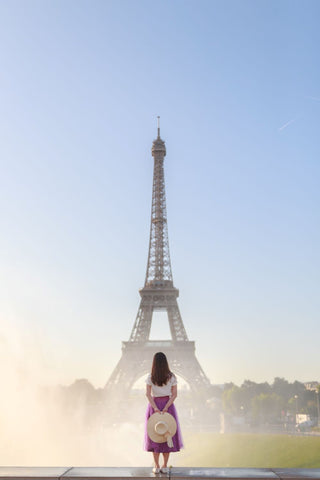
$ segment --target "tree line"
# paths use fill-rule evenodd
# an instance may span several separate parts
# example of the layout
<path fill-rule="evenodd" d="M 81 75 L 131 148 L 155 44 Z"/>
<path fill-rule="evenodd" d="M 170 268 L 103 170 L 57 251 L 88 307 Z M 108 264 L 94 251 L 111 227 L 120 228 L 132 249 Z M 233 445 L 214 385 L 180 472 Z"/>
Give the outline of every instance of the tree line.
<path fill-rule="evenodd" d="M 267 382 L 261 383 L 256 383 L 246 379 L 240 387 L 230 382 L 225 385 L 221 395 L 222 406 L 225 413 L 234 416 L 244 416 L 250 421 L 260 423 L 264 423 L 282 421 L 295 421 L 296 414 L 306 414 L 313 418 L 318 417 L 318 406 L 320 391 L 318 384 L 313 390 L 306 388 L 305 384 L 298 381 L 290 383 L 285 379 L 276 377 L 271 385 Z"/>
<path fill-rule="evenodd" d="M 308 388 L 304 383 L 297 381 L 290 383 L 285 378 L 276 377 L 271 385 L 267 382 L 257 383 L 246 379 L 241 386 L 231 383 L 227 383 L 223 386 L 212 386 L 209 394 L 205 396 L 214 400 L 211 404 L 212 414 L 219 418 L 220 413 L 224 413 L 226 417 L 243 417 L 246 423 L 254 424 L 295 423 L 297 414 L 307 414 L 313 419 L 318 418 L 318 403 L 320 399 L 320 385 L 312 385 L 313 389 Z M 47 397 L 54 398 L 55 405 L 61 409 L 64 413 L 71 417 L 81 411 L 87 424 L 97 423 L 108 407 L 108 400 L 102 387 L 97 389 L 86 379 L 79 379 L 68 386 L 59 386 L 48 389 L 44 389 L 43 394 Z M 145 397 L 139 392 L 131 392 L 131 400 L 137 403 L 145 401 Z M 183 403 L 194 406 L 194 399 L 190 390 L 183 399 Z"/>

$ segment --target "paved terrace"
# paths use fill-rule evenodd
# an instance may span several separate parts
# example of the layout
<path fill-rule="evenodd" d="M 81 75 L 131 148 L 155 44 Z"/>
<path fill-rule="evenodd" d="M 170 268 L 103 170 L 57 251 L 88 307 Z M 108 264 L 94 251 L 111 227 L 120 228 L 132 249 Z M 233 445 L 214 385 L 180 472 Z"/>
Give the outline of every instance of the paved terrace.
<path fill-rule="evenodd" d="M 320 480 L 320 469 L 283 469 L 279 468 L 271 469 L 239 468 L 171 468 L 169 473 L 156 475 L 151 472 L 151 468 L 141 467 L 142 468 L 80 467 L 0 467 L 0 479 L 28 480 L 32 479 L 41 480 L 58 480 L 62 479 L 93 480 L 117 480 L 121 479 L 128 480 L 136 479 L 137 480 L 153 479 L 165 480 L 166 478 L 180 480 L 188 480 L 192 478 L 202 480 L 218 479 L 229 480 L 274 480 L 278 479 L 289 480 L 316 479 Z"/>

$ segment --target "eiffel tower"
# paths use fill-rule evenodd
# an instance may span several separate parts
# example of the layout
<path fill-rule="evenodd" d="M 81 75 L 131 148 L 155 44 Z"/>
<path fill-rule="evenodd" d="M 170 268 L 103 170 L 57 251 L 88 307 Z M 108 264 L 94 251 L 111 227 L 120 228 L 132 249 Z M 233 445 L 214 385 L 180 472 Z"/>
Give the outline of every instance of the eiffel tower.
<path fill-rule="evenodd" d="M 183 378 L 189 385 L 191 390 L 194 394 L 204 396 L 211 384 L 201 367 L 195 355 L 195 341 L 189 341 L 180 313 L 177 301 L 179 290 L 174 287 L 170 260 L 167 222 L 164 171 L 164 158 L 166 154 L 165 142 L 160 138 L 160 125 L 158 116 L 158 135 L 152 146 L 152 154 L 154 161 L 152 205 L 148 260 L 144 287 L 139 291 L 141 298 L 140 304 L 134 325 L 129 340 L 122 343 L 122 356 L 110 377 L 105 387 L 105 392 L 109 394 L 127 394 L 137 380 L 150 371 L 153 355 L 158 351 L 162 351 L 167 355 L 170 366 L 173 372 Z M 149 340 L 153 311 L 166 311 L 168 318 L 171 335 L 171 340 L 166 341 L 162 340 L 154 341 Z"/>

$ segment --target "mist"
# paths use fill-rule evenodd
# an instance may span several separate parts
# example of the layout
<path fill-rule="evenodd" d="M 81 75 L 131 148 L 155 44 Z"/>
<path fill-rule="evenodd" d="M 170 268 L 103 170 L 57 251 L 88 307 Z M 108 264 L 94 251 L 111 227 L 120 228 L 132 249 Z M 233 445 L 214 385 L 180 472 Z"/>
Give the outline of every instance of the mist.
<path fill-rule="evenodd" d="M 57 385 L 47 384 L 52 374 L 50 363 L 42 351 L 41 338 L 34 332 L 3 323 L 0 335 L 0 371 L 2 383 L 0 402 L 0 435 L 1 465 L 6 466 L 152 466 L 152 454 L 143 450 L 144 418 L 147 401 L 143 388 L 143 379 L 140 380 L 127 398 L 106 399 L 104 388 L 94 388 L 88 379 L 77 379 L 70 385 Z M 265 383 L 258 384 L 246 380 L 240 388 L 233 384 L 212 387 L 206 410 L 197 409 L 192 393 L 181 381 L 176 405 L 179 415 L 185 447 L 182 451 L 171 456 L 169 464 L 175 466 L 216 466 L 271 467 L 276 464 L 284 467 L 317 466 L 320 437 L 301 437 L 302 433 L 295 430 L 294 423 L 285 423 L 294 420 L 296 411 L 308 411 L 314 419 L 317 413 L 316 391 L 299 382 L 290 383 L 278 377 L 272 385 Z M 220 413 L 224 412 L 223 431 Z M 289 419 L 281 418 L 283 414 Z"/>
<path fill-rule="evenodd" d="M 123 423 L 113 424 L 108 417 L 107 406 L 103 405 L 105 424 L 97 422 L 92 426 L 88 426 L 88 406 L 84 397 L 72 395 L 72 388 L 60 385 L 55 387 L 46 385 L 46 376 L 49 372 L 42 353 L 41 346 L 33 332 L 23 332 L 12 326 L 4 325 L 0 333 L 0 371 L 2 384 L 0 400 L 0 445 L 2 465 L 49 466 L 77 465 L 81 466 L 88 465 L 114 466 L 121 465 L 150 465 L 151 455 L 142 451 L 144 409 L 146 405 L 145 396 L 141 397 L 140 418 L 131 419 L 130 411 Z M 69 391 L 68 400 L 66 393 L 67 389 Z"/>

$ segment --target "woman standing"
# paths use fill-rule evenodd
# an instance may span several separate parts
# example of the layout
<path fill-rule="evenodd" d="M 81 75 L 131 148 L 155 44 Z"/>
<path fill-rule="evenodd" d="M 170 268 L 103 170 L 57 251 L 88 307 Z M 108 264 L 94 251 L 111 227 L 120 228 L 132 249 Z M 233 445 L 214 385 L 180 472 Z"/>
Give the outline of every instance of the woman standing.
<path fill-rule="evenodd" d="M 174 374 L 170 371 L 167 359 L 164 353 L 160 352 L 154 354 L 151 372 L 146 381 L 146 395 L 149 402 L 146 413 L 144 448 L 147 451 L 153 452 L 154 462 L 153 473 L 167 473 L 168 469 L 167 465 L 170 453 L 179 451 L 183 446 L 182 438 L 177 413 L 174 404 L 177 394 L 177 380 Z M 172 438 L 172 447 L 168 446 L 167 442 L 161 443 L 157 443 L 151 440 L 147 431 L 147 423 L 150 416 L 155 412 L 162 413 L 167 412 L 173 416 L 177 425 L 177 430 L 175 434 Z M 160 469 L 159 461 L 160 453 L 163 453 L 163 464 Z"/>

